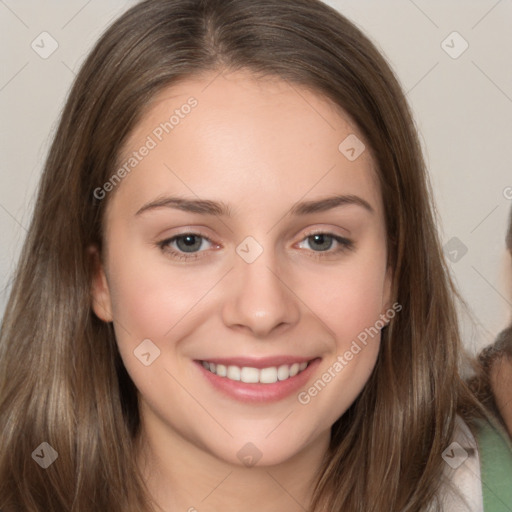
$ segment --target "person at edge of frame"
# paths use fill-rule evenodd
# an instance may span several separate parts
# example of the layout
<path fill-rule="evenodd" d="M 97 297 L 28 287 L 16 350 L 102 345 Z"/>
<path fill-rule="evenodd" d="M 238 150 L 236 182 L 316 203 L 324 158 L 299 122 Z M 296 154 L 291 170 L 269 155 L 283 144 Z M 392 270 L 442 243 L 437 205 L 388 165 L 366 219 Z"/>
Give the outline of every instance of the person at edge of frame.
<path fill-rule="evenodd" d="M 476 362 L 476 375 L 470 379 L 469 384 L 482 403 L 492 412 L 512 437 L 512 323 L 499 333 L 494 343 L 483 349 L 478 356 Z M 509 215 L 508 228 L 506 238 L 506 245 L 508 253 L 512 258 L 512 207 Z"/>

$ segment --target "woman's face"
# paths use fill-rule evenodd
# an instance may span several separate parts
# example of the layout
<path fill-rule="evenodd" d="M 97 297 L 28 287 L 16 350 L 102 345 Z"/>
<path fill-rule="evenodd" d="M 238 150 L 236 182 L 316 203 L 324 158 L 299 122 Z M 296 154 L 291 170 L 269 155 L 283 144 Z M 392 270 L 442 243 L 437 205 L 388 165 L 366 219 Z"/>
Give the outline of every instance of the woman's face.
<path fill-rule="evenodd" d="M 143 429 L 149 438 L 171 441 L 237 464 L 277 464 L 320 442 L 326 447 L 332 425 L 357 398 L 374 368 L 380 344 L 380 329 L 389 316 L 391 275 L 387 272 L 386 235 L 382 202 L 372 158 L 356 126 L 323 98 L 301 87 L 277 80 L 256 81 L 247 71 L 227 75 L 212 74 L 167 88 L 155 98 L 125 145 L 116 176 L 94 194 L 109 201 L 105 219 L 105 249 L 102 266 L 93 283 L 94 310 L 104 321 L 113 321 L 119 349 L 125 365 L 139 392 Z"/>

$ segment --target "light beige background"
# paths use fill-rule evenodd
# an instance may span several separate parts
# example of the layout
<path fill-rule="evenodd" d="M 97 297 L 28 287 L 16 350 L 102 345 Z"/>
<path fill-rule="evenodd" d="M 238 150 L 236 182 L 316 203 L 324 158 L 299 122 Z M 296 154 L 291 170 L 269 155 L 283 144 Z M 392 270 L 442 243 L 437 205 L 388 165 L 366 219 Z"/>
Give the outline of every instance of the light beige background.
<path fill-rule="evenodd" d="M 473 321 L 465 315 L 462 320 L 466 344 L 473 352 L 491 341 L 510 320 L 512 309 L 512 272 L 504 244 L 508 212 L 512 202 L 512 0 L 385 0 L 329 0 L 329 4 L 344 14 L 365 31 L 387 57 L 403 86 L 415 114 L 434 188 L 443 242 L 451 244 L 450 265 L 457 283 L 473 314 Z M 70 1 L 0 0 L 0 120 L 0 237 L 0 315 L 4 309 L 16 260 L 29 223 L 37 184 L 48 147 L 67 93 L 84 57 L 107 25 L 135 2 L 115 0 L 74 0 Z M 58 43 L 58 49 L 45 60 L 30 47 L 33 41 L 39 41 L 41 32 L 48 32 Z M 454 59 L 443 48 L 455 55 L 468 43 L 468 49 Z M 461 258 L 460 242 L 468 249 Z M 460 36 L 450 36 L 455 30 Z"/>

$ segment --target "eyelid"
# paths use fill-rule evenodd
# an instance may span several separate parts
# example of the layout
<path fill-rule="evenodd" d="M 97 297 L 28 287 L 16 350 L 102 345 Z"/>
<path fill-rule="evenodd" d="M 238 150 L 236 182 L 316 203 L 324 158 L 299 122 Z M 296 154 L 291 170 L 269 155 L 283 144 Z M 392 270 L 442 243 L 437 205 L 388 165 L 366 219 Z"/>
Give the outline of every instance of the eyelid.
<path fill-rule="evenodd" d="M 333 237 L 337 237 L 349 240 L 346 236 L 339 234 L 335 232 L 330 228 L 324 227 L 326 228 L 311 228 L 310 230 L 306 230 L 304 236 L 303 234 L 302 239 L 318 234 L 322 234 L 329 235 Z M 346 231 L 348 230 L 343 230 Z"/>
<path fill-rule="evenodd" d="M 161 243 L 174 241 L 183 237 L 190 236 L 194 236 L 203 240 L 207 241 L 212 244 L 216 245 L 214 241 L 208 236 L 200 233 L 199 232 L 187 231 L 188 232 L 179 233 L 166 238 L 161 241 Z"/>

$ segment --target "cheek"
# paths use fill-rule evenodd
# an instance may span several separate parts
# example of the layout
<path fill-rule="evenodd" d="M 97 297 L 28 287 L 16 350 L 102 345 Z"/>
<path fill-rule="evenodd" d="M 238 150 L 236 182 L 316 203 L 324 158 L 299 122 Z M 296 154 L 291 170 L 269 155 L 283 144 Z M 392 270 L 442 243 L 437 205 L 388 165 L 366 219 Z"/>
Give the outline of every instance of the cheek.
<path fill-rule="evenodd" d="M 308 283 L 309 289 L 314 291 L 309 295 L 311 308 L 318 316 L 329 331 L 331 341 L 326 349 L 325 357 L 319 370 L 319 378 L 299 396 L 299 402 L 311 411 L 315 410 L 317 417 L 322 419 L 319 426 L 325 428 L 331 425 L 346 411 L 361 392 L 368 380 L 376 364 L 381 340 L 381 330 L 384 325 L 381 315 L 385 312 L 385 286 L 386 278 L 385 257 L 376 246 L 355 258 L 346 260 L 346 263 L 332 268 L 324 274 L 316 275 L 314 280 L 304 277 L 304 287 Z M 315 287 L 311 288 L 311 282 L 315 282 Z"/>
<path fill-rule="evenodd" d="M 186 272 L 181 268 L 168 266 L 164 260 L 158 265 L 152 265 L 147 263 L 147 255 L 134 255 L 129 258 L 116 257 L 113 253 L 113 260 L 120 262 L 111 272 L 110 286 L 112 298 L 113 314 L 118 323 L 123 325 L 130 332 L 137 336 L 160 339 L 185 317 L 189 318 L 194 315 L 195 308 L 202 298 L 215 282 L 214 276 L 210 274 L 203 276 L 201 272 Z"/>
<path fill-rule="evenodd" d="M 329 330 L 333 340 L 318 372 L 318 376 L 298 397 L 299 403 L 311 414 L 320 419 L 316 428 L 320 431 L 329 427 L 342 416 L 360 394 L 369 379 L 377 361 L 381 339 L 383 304 L 383 295 L 384 271 L 378 268 L 375 264 L 359 267 L 352 266 L 349 271 L 341 271 L 331 274 L 329 279 L 324 279 L 324 285 L 315 295 L 316 307 L 315 311 Z"/>
<path fill-rule="evenodd" d="M 379 258 L 375 258 L 374 262 L 362 260 L 353 265 L 341 266 L 338 270 L 329 272 L 324 278 L 318 280 L 312 299 L 316 305 L 316 311 L 336 338 L 337 352 L 344 350 L 362 333 L 376 325 L 379 330 L 382 326 L 380 316 L 384 311 L 385 295 L 385 264 L 379 264 Z"/>

